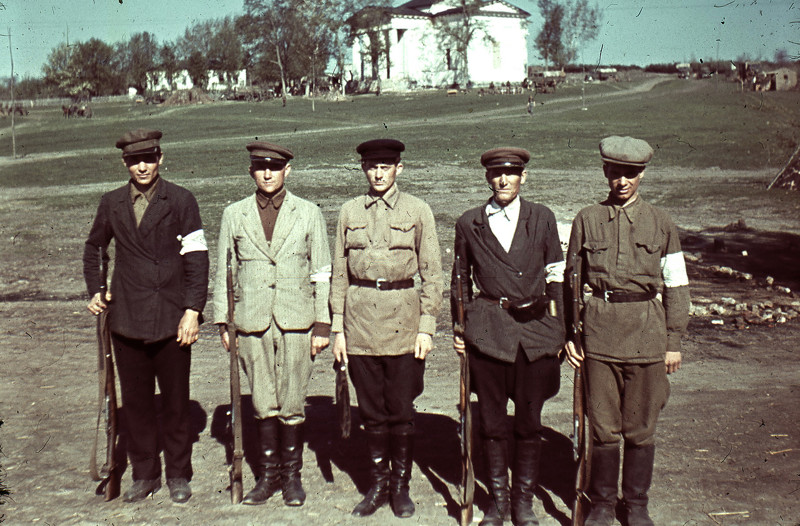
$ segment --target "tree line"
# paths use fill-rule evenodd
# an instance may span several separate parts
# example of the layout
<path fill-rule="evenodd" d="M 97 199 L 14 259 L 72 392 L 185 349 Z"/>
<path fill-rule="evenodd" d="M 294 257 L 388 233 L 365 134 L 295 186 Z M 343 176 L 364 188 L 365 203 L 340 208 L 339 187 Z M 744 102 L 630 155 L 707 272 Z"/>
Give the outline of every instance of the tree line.
<path fill-rule="evenodd" d="M 180 73 L 185 70 L 195 86 L 206 86 L 210 73 L 216 73 L 225 82 L 231 82 L 241 69 L 247 69 L 252 84 L 276 86 L 284 94 L 292 84 L 306 83 L 312 91 L 327 78 L 328 65 L 334 65 L 333 77 L 343 76 L 350 44 L 359 32 L 385 30 L 385 7 L 391 7 L 391 0 L 243 0 L 243 15 L 199 22 L 187 28 L 182 36 L 173 41 L 159 42 L 155 35 L 146 31 L 134 34 L 126 41 L 108 44 L 96 38 L 72 43 L 62 43 L 52 49 L 43 67 L 41 78 L 26 78 L 16 84 L 15 91 L 19 98 L 67 96 L 77 99 L 103 95 L 125 94 L 131 86 L 141 95 L 162 76 L 173 89 Z M 535 41 L 536 48 L 547 64 L 562 65 L 574 60 L 581 45 L 596 38 L 600 23 L 601 11 L 584 0 L 537 0 L 544 24 Z M 459 14 L 450 21 L 446 37 L 460 43 L 452 48 L 465 59 L 468 45 L 479 23 L 474 20 L 485 0 L 458 0 Z M 371 63 L 376 65 L 389 54 L 379 38 L 372 37 L 368 53 L 375 55 Z M 371 74 L 375 79 L 380 74 L 375 66 Z"/>

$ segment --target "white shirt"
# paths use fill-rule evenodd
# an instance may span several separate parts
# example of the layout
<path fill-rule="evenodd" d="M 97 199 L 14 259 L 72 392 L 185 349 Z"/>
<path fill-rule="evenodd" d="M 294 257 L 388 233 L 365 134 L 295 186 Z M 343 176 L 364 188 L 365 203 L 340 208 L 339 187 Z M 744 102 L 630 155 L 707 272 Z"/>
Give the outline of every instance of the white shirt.
<path fill-rule="evenodd" d="M 487 205 L 485 210 L 488 218 L 490 229 L 506 252 L 509 252 L 517 226 L 521 206 L 519 195 L 513 201 L 503 208 L 492 199 Z"/>

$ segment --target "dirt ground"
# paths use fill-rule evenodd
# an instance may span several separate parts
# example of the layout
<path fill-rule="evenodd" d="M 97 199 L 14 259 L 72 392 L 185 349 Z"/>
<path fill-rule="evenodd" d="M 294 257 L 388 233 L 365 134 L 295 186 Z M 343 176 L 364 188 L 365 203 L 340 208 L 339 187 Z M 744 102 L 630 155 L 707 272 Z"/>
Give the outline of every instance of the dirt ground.
<path fill-rule="evenodd" d="M 350 440 L 339 439 L 332 402 L 334 383 L 330 352 L 318 358 L 308 400 L 303 480 L 309 498 L 303 508 L 286 508 L 278 495 L 261 507 L 230 505 L 224 438 L 225 414 L 229 403 L 226 356 L 221 350 L 215 328 L 205 324 L 199 341 L 193 348 L 192 381 L 192 421 L 195 434 L 193 496 L 184 506 L 171 503 L 166 488 L 142 503 L 103 502 L 88 474 L 88 458 L 95 431 L 97 396 L 95 321 L 86 311 L 79 260 L 85 233 L 90 217 L 52 222 L 43 230 L 16 228 L 27 220 L 18 211 L 22 202 L 30 206 L 35 190 L 0 196 L 0 221 L 4 250 L 27 251 L 25 243 L 60 240 L 28 260 L 4 256 L 5 268 L 0 270 L 0 312 L 3 345 L 0 366 L 0 480 L 10 494 L 0 498 L 0 521 L 9 524 L 267 524 L 271 525 L 456 524 L 459 471 L 457 429 L 458 362 L 450 347 L 447 315 L 440 316 L 435 350 L 428 359 L 424 392 L 417 401 L 417 441 L 411 490 L 418 509 L 413 519 L 396 519 L 387 506 L 369 519 L 354 519 L 349 513 L 368 486 L 364 439 L 357 426 Z M 763 318 L 765 309 L 800 310 L 799 296 L 777 287 L 800 290 L 800 224 L 797 217 L 779 221 L 754 211 L 742 212 L 746 223 L 725 229 L 735 219 L 707 207 L 690 211 L 670 210 L 683 230 L 694 304 L 708 306 L 729 297 L 739 304 L 760 305 L 759 317 L 741 312 L 693 316 L 684 344 L 685 364 L 671 379 L 672 395 L 660 421 L 650 510 L 658 525 L 800 525 L 800 317 L 783 322 Z M 543 525 L 568 525 L 574 467 L 571 460 L 571 369 L 562 366 L 560 393 L 544 406 L 544 422 L 548 427 L 535 509 Z M 478 449 L 478 485 L 476 493 L 476 524 L 488 502 Z M 429 195 L 432 207 L 453 206 L 451 193 Z M 726 266 L 752 275 L 752 280 L 718 273 L 713 267 Z M 572 217 L 574 207 L 553 206 L 558 218 Z M 252 472 L 245 467 L 245 492 L 253 486 Z M 123 476 L 123 491 L 131 484 L 129 469 Z M 246 453 L 252 453 L 252 434 L 247 434 Z M 452 256 L 443 249 L 445 269 Z M 453 244 L 442 235 L 442 247 Z"/>

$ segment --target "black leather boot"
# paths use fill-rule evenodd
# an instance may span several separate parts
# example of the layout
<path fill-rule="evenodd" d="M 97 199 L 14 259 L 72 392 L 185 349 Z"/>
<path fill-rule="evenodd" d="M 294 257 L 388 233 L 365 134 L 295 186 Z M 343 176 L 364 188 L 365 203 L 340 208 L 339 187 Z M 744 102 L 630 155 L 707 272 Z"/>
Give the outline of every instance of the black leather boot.
<path fill-rule="evenodd" d="M 371 464 L 371 486 L 366 496 L 352 511 L 353 515 L 361 517 L 370 516 L 389 501 L 389 483 L 390 473 L 389 450 L 389 433 L 385 431 L 374 431 L 366 430 L 368 448 Z"/>
<path fill-rule="evenodd" d="M 619 472 L 619 448 L 618 444 L 608 445 L 602 445 L 594 444 L 592 452 L 590 481 L 588 495 L 592 503 L 591 510 L 585 521 L 584 526 L 611 526 L 615 519 L 615 510 L 617 499 L 617 484 Z"/>
<path fill-rule="evenodd" d="M 624 449 L 622 484 L 622 490 L 627 516 L 627 526 L 653 526 L 654 524 L 648 513 L 648 493 L 652 480 L 655 446 L 653 445 L 636 447 L 626 445 Z"/>
<path fill-rule="evenodd" d="M 301 425 L 287 425 L 281 422 L 280 426 L 281 440 L 281 475 L 283 499 L 286 506 L 302 506 L 307 498 L 301 482 L 301 471 L 303 463 L 303 438 Z"/>
<path fill-rule="evenodd" d="M 492 501 L 478 526 L 502 526 L 504 520 L 510 514 L 509 501 L 509 485 L 508 470 L 507 445 L 506 440 L 484 439 L 484 447 L 489 477 L 489 488 L 491 492 Z"/>
<path fill-rule="evenodd" d="M 256 420 L 258 439 L 259 453 L 254 466 L 257 478 L 256 486 L 244 497 L 243 504 L 252 505 L 262 505 L 281 487 L 278 421 L 276 417 Z"/>
<path fill-rule="evenodd" d="M 413 434 L 391 434 L 391 463 L 390 488 L 391 506 L 396 517 L 407 518 L 413 516 L 415 512 L 415 505 L 409 494 L 409 483 L 411 476 L 413 461 Z"/>
<path fill-rule="evenodd" d="M 537 526 L 539 522 L 532 508 L 533 504 L 534 491 L 538 482 L 540 453 L 541 449 L 541 439 L 516 440 L 516 452 L 512 476 L 511 500 L 512 520 L 514 526 Z"/>

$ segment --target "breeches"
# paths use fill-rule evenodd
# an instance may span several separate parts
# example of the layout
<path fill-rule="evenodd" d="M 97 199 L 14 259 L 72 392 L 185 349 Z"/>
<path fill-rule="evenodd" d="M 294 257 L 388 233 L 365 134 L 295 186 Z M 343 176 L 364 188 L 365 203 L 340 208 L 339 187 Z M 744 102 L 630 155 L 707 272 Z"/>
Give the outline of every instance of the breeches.
<path fill-rule="evenodd" d="M 478 397 L 480 428 L 481 436 L 487 439 L 503 440 L 507 438 L 506 411 L 508 399 L 514 400 L 515 412 L 513 428 L 515 437 L 519 439 L 534 439 L 542 434 L 541 413 L 544 402 L 558 392 L 560 381 L 560 365 L 557 357 L 545 356 L 530 363 L 520 346 L 514 363 L 505 362 L 488 356 L 470 347 L 469 356 L 471 387 Z"/>
<path fill-rule="evenodd" d="M 256 418 L 261 419 L 276 417 L 286 425 L 297 425 L 305 420 L 304 406 L 313 364 L 311 353 L 311 331 L 281 331 L 274 322 L 264 333 L 238 333 L 240 361 L 249 381 Z"/>
<path fill-rule="evenodd" d="M 594 443 L 611 445 L 618 443 L 621 437 L 629 446 L 644 446 L 654 444 L 657 419 L 668 399 L 670 390 L 664 363 L 660 362 L 645 364 L 631 364 L 608 362 L 587 358 L 584 363 L 586 373 L 587 399 L 587 407 Z"/>
<path fill-rule="evenodd" d="M 394 356 L 375 356 L 353 355 L 349 356 L 349 373 L 356 393 L 360 416 L 365 428 L 375 431 L 389 431 L 395 434 L 409 434 L 413 433 L 414 407 L 414 399 L 423 392 L 425 362 L 414 358 L 413 353 Z"/>
<path fill-rule="evenodd" d="M 191 355 L 190 347 L 180 347 L 173 337 L 154 343 L 146 343 L 112 334 L 112 339 L 120 382 L 123 409 L 122 413 L 127 431 L 127 448 L 134 480 L 159 478 L 161 474 L 161 464 L 159 456 L 158 424 L 156 419 L 155 384 L 157 379 L 161 397 L 161 427 L 163 432 L 162 445 L 164 453 L 167 478 L 192 478 L 189 408 L 190 387 L 189 382 Z"/>

